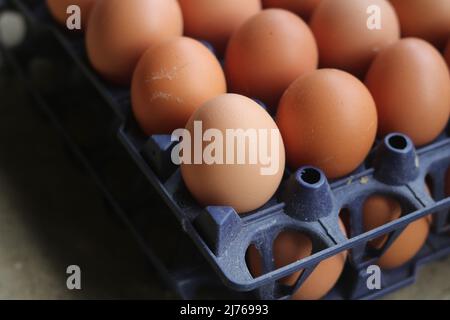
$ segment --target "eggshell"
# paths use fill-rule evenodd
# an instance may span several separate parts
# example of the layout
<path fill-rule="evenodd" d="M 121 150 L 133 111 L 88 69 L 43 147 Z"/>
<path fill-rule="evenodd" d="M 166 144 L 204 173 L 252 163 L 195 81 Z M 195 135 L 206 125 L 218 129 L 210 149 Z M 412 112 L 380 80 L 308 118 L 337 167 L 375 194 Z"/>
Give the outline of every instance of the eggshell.
<path fill-rule="evenodd" d="M 448 121 L 450 112 L 450 76 L 444 60 L 438 51 L 425 41 L 414 38 L 405 38 L 380 53 L 374 61 L 367 74 L 366 84 L 373 96 L 377 106 L 379 121 L 378 130 L 380 137 L 392 132 L 400 132 L 409 136 L 418 147 L 433 141 L 442 132 Z"/>
<path fill-rule="evenodd" d="M 224 73 L 218 60 L 203 44 L 193 39 L 184 37 L 178 37 L 151 48 L 142 56 L 135 70 L 131 87 L 132 109 L 137 120 L 144 132 L 149 135 L 154 134 L 169 134 L 177 128 L 184 128 L 187 122 L 196 109 L 212 98 L 226 92 L 226 83 Z"/>
<path fill-rule="evenodd" d="M 235 94 L 225 94 L 208 101 L 193 114 L 186 127 L 191 133 L 191 137 L 194 137 L 194 121 L 201 121 L 204 132 L 209 129 L 215 129 L 220 131 L 225 138 L 227 129 L 258 130 L 269 130 L 266 147 L 274 165 L 278 159 L 278 167 L 274 166 L 275 172 L 271 175 L 263 175 L 260 168 L 267 167 L 260 159 L 254 164 L 249 163 L 249 155 L 251 151 L 249 143 L 245 144 L 246 159 L 245 164 L 238 164 L 236 160 L 231 164 L 221 164 L 217 163 L 207 164 L 202 160 L 202 164 L 181 164 L 181 173 L 187 187 L 197 201 L 204 206 L 214 205 L 231 206 L 239 213 L 249 212 L 262 206 L 273 196 L 279 185 L 284 171 L 285 159 L 283 142 L 275 123 L 268 113 L 259 105 L 251 99 Z M 228 155 L 226 147 L 233 140 L 224 138 L 223 147 L 224 160 Z M 272 130 L 276 133 L 277 140 L 270 139 Z M 235 151 L 234 159 L 238 156 L 239 151 Z M 274 145 L 274 141 L 278 141 L 278 147 Z M 262 148 L 257 147 L 258 152 L 262 152 Z"/>
<path fill-rule="evenodd" d="M 418 37 L 426 40 L 442 50 L 450 34 L 450 1 L 446 0 L 390 0 L 396 11 L 400 20 L 402 35 L 404 37 Z"/>
<path fill-rule="evenodd" d="M 321 67 L 335 68 L 347 71 L 359 77 L 364 76 L 371 62 L 378 52 L 398 40 L 400 36 L 399 22 L 394 10 L 387 0 L 323 0 L 316 9 L 310 23 L 310 25 L 316 39 L 319 49 Z M 368 13 L 368 8 L 373 5 L 380 9 L 380 15 L 381 29 L 373 29 L 368 27 L 370 16 Z"/>
<path fill-rule="evenodd" d="M 234 31 L 244 23 L 247 19 L 261 11 L 261 5 L 260 0 L 217 0 L 213 1 L 209 0 L 178 0 L 183 13 L 185 35 L 198 39 L 207 41 L 211 43 L 219 55 L 223 54 L 229 39 Z"/>
<path fill-rule="evenodd" d="M 292 296 L 292 300 L 316 300 L 325 296 L 335 285 L 343 270 L 347 256 L 347 252 L 345 251 L 324 260 L 320 263 L 297 291 Z M 292 230 L 287 230 L 279 234 L 274 243 L 273 247 L 275 267 L 277 269 L 312 255 L 312 242 L 306 235 Z M 262 270 L 261 255 L 254 245 L 248 247 L 247 258 L 247 263 L 251 273 L 255 278 L 263 274 Z M 301 270 L 293 274 L 280 280 L 285 285 L 293 286 L 303 270 Z M 345 235 L 345 229 L 341 221 L 339 221 L 340 227 Z"/>
<path fill-rule="evenodd" d="M 85 29 L 92 9 L 97 0 L 46 0 L 47 5 L 52 15 L 55 19 L 59 23 L 65 27 L 69 15 L 67 12 L 68 7 L 72 5 L 76 5 L 80 7 L 81 15 L 81 20 L 82 28 Z"/>
<path fill-rule="evenodd" d="M 317 6 L 322 0 L 262 0 L 263 6 L 265 8 L 280 8 L 288 10 L 295 13 L 304 19 L 308 21 Z"/>
<path fill-rule="evenodd" d="M 321 168 L 329 178 L 338 178 L 350 173 L 362 163 L 373 145 L 376 133 L 377 123 L 377 117 L 375 104 L 367 88 L 355 77 L 343 71 L 332 69 L 321 69 L 300 77 L 287 89 L 280 102 L 276 119 L 284 140 L 289 164 L 294 170 L 304 165 L 311 165 Z"/>
<path fill-rule="evenodd" d="M 174 36 L 182 35 L 183 26 L 181 10 L 176 0 L 97 0 L 98 4 L 93 8 L 89 21 L 89 26 L 86 33 L 86 46 L 89 59 L 93 67 L 106 79 L 119 84 L 129 84 L 135 67 L 140 57 L 148 48 Z"/>
<path fill-rule="evenodd" d="M 380 258 L 377 263 L 382 268 L 387 269 L 391 269 L 399 267 L 411 260 L 420 250 L 423 246 L 429 234 L 430 221 L 430 217 L 424 217 L 408 225 L 405 229 L 384 254 Z M 386 196 L 374 195 L 367 199 L 364 205 L 363 212 L 363 222 L 365 231 L 371 230 L 393 221 L 401 217 L 402 211 L 399 203 L 393 199 Z M 387 242 L 388 234 L 369 242 L 370 246 L 379 249 Z"/>
<path fill-rule="evenodd" d="M 235 32 L 230 41 L 226 54 L 225 70 L 229 86 L 231 91 L 262 100 L 271 108 L 275 108 L 284 90 L 300 75 L 316 69 L 318 60 L 318 54 L 316 44 L 312 34 L 307 25 L 296 15 L 288 11 L 280 9 L 267 9 L 251 18 Z"/>

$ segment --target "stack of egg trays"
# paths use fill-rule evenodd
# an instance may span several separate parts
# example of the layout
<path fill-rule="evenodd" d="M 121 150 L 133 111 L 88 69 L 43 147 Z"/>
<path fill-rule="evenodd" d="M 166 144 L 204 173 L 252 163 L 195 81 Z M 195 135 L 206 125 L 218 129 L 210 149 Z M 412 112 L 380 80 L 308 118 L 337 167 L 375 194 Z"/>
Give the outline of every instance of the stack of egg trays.
<path fill-rule="evenodd" d="M 191 197 L 183 184 L 178 168 L 172 164 L 170 154 L 174 145 L 169 136 L 165 135 L 144 136 L 130 114 L 129 91 L 108 86 L 98 79 L 87 66 L 82 42 L 54 29 L 59 39 L 104 96 L 105 100 L 123 122 L 118 131 L 118 137 L 145 176 L 156 189 L 178 219 L 184 231 L 191 237 L 198 249 L 206 258 L 228 288 L 238 291 L 251 291 L 262 299 L 285 299 L 298 289 L 319 262 L 347 249 L 350 253 L 345 271 L 336 287 L 326 298 L 376 298 L 413 282 L 419 265 L 444 257 L 450 253 L 449 218 L 450 199 L 444 196 L 445 183 L 444 178 L 450 163 L 450 140 L 448 132 L 443 133 L 434 143 L 417 151 L 407 136 L 393 133 L 377 143 L 369 159 L 357 171 L 345 178 L 335 181 L 328 181 L 319 169 L 307 166 L 294 172 L 286 170 L 285 177 L 276 195 L 260 209 L 245 215 L 238 215 L 232 207 L 200 207 Z M 367 267 L 376 263 L 377 258 L 383 254 L 408 224 L 433 213 L 433 227 L 426 244 L 413 260 L 401 268 L 383 272 L 381 290 L 370 291 L 366 285 Z M 314 255 L 274 271 L 272 249 L 273 241 L 282 230 L 293 229 L 308 235 L 312 241 Z M 400 202 L 403 214 L 401 218 L 368 232 L 362 232 L 362 209 L 365 199 L 374 193 L 393 197 Z M 245 261 L 246 249 L 253 244 L 260 251 L 266 274 L 255 279 L 251 276 Z M 339 229 L 337 221 L 341 212 L 348 214 L 350 229 L 350 239 L 345 238 Z M 389 235 L 388 240 L 380 250 L 370 250 L 367 245 L 369 241 L 385 234 Z M 284 286 L 276 280 L 304 269 L 294 286 Z M 432 183 L 433 198 L 428 194 L 425 184 L 426 180 Z"/>

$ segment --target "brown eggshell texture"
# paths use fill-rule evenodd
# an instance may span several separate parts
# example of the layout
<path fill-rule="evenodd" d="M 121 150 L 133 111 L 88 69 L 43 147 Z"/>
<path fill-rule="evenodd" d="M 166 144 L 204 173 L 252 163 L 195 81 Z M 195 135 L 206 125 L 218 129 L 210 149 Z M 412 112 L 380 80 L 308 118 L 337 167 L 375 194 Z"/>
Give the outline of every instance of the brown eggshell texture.
<path fill-rule="evenodd" d="M 227 51 L 225 69 L 227 78 L 231 91 L 262 100 L 271 108 L 276 108 L 279 99 L 286 88 L 299 76 L 305 73 L 316 69 L 318 61 L 318 54 L 316 44 L 312 34 L 307 25 L 296 15 L 288 11 L 280 9 L 267 9 L 251 18 L 235 32 L 230 41 Z"/>
<path fill-rule="evenodd" d="M 278 143 L 278 148 L 274 145 L 275 152 L 271 151 L 273 143 L 270 137 L 265 145 L 274 164 L 278 161 L 278 165 L 275 174 L 269 175 L 261 175 L 261 168 L 269 166 L 260 162 L 261 158 L 254 164 L 249 163 L 250 143 L 246 143 L 245 154 L 245 164 L 238 164 L 236 159 L 238 151 L 235 143 L 234 160 L 231 164 L 226 163 L 222 164 L 207 164 L 203 160 L 201 164 L 181 164 L 181 172 L 186 185 L 193 196 L 202 206 L 217 205 L 232 206 L 237 212 L 242 213 L 248 212 L 258 208 L 266 203 L 272 196 L 278 188 L 284 171 L 285 161 L 285 153 L 282 139 L 274 121 L 264 109 L 251 99 L 235 94 L 224 94 L 209 101 L 197 110 L 190 119 L 186 127 L 191 133 L 191 138 L 193 139 L 194 121 L 201 121 L 204 132 L 209 129 L 215 129 L 221 132 L 224 138 L 222 159 L 226 159 L 227 155 L 226 146 L 228 141 L 233 140 L 226 138 L 226 129 L 258 130 L 262 129 L 268 131 L 268 138 L 272 130 L 276 130 L 276 136 Z M 257 153 L 261 150 L 258 146 Z"/>
<path fill-rule="evenodd" d="M 426 40 L 442 50 L 450 34 L 450 1 L 446 0 L 390 0 L 396 11 L 400 21 L 402 34 L 403 37 L 418 37 Z"/>
<path fill-rule="evenodd" d="M 317 6 L 322 0 L 262 0 L 263 6 L 265 8 L 280 8 L 288 10 L 298 15 L 307 21 L 311 16 L 313 12 Z"/>
<path fill-rule="evenodd" d="M 375 138 L 377 125 L 377 117 L 375 104 L 368 90 L 357 78 L 345 72 L 333 69 L 321 69 L 301 77 L 290 86 L 281 99 L 276 119 L 284 140 L 289 164 L 294 170 L 304 165 L 313 165 L 323 170 L 328 178 L 337 178 L 348 174 L 359 166 L 364 160 L 373 144 Z"/>
<path fill-rule="evenodd" d="M 52 15 L 61 25 L 65 26 L 69 15 L 67 12 L 68 6 L 75 5 L 79 6 L 81 13 L 81 20 L 82 28 L 85 29 L 92 9 L 94 5 L 98 0 L 46 0 L 49 9 Z"/>
<path fill-rule="evenodd" d="M 381 268 L 390 269 L 399 267 L 411 260 L 419 251 L 423 246 L 428 236 L 431 221 L 430 217 L 425 217 L 410 223 L 394 242 L 380 258 L 377 263 Z M 401 217 L 402 211 L 400 205 L 397 201 L 386 196 L 374 195 L 367 199 L 364 205 L 363 212 L 363 216 L 364 230 L 367 231 L 371 230 L 393 221 Z M 369 243 L 373 248 L 381 249 L 388 239 L 387 235 L 375 239 Z"/>
<path fill-rule="evenodd" d="M 433 141 L 442 132 L 448 121 L 450 110 L 450 76 L 444 60 L 438 51 L 425 41 L 414 38 L 405 38 L 380 53 L 374 61 L 368 73 L 365 81 L 376 102 L 379 120 L 379 135 L 383 136 L 393 132 L 400 132 L 409 136 L 418 147 Z"/>
<path fill-rule="evenodd" d="M 226 83 L 224 73 L 218 60 L 203 44 L 196 40 L 184 37 L 178 37 L 151 48 L 143 55 L 138 64 L 134 73 L 131 91 L 133 113 L 144 132 L 149 135 L 154 134 L 169 134 L 177 128 L 184 128 L 187 122 L 196 109 L 210 99 L 226 92 Z"/>
<path fill-rule="evenodd" d="M 343 270 L 347 256 L 347 252 L 345 251 L 334 256 L 324 260 L 320 263 L 297 291 L 292 296 L 292 300 L 316 300 L 321 298 L 327 294 L 334 286 L 339 278 Z M 279 234 L 274 243 L 273 247 L 275 267 L 277 269 L 285 266 L 312 255 L 312 242 L 306 235 L 292 230 L 287 230 Z M 250 272 L 255 277 L 263 275 L 261 255 L 254 245 L 248 247 L 247 256 L 247 261 Z M 293 286 L 303 270 L 301 270 L 293 274 L 280 280 L 285 285 Z M 345 229 L 341 221 L 339 220 L 340 227 L 345 235 Z"/>
<path fill-rule="evenodd" d="M 373 59 L 379 51 L 393 43 L 399 39 L 400 35 L 399 23 L 394 10 L 387 0 L 323 0 L 316 9 L 310 23 L 311 28 L 316 39 L 319 49 L 321 67 L 341 69 L 360 77 L 364 75 Z M 370 16 L 367 11 L 371 5 L 379 6 L 380 12 L 380 29 L 369 28 L 368 23 Z"/>
<path fill-rule="evenodd" d="M 261 5 L 260 0 L 213 0 L 178 0 L 183 13 L 185 35 L 198 39 L 209 41 L 221 56 L 224 52 L 229 39 L 235 30 L 243 24 L 247 19 L 261 11 Z"/>
<path fill-rule="evenodd" d="M 183 26 L 181 10 L 176 0 L 97 0 L 98 2 L 92 11 L 86 35 L 86 44 L 89 60 L 96 71 L 106 79 L 119 84 L 129 84 L 135 67 L 140 57 L 148 48 L 172 37 L 182 35 Z"/>

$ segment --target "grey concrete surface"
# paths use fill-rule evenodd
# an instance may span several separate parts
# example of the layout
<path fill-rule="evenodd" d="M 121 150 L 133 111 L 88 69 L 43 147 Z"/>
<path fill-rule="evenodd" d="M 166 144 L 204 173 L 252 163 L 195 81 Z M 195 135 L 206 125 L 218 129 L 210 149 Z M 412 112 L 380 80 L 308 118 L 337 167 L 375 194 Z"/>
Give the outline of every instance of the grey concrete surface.
<path fill-rule="evenodd" d="M 418 280 L 416 284 L 405 288 L 385 297 L 384 299 L 401 300 L 409 300 L 424 299 L 428 300 L 432 299 L 439 300 L 450 300 L 450 256 L 442 261 L 438 261 L 426 266 L 420 270 Z"/>

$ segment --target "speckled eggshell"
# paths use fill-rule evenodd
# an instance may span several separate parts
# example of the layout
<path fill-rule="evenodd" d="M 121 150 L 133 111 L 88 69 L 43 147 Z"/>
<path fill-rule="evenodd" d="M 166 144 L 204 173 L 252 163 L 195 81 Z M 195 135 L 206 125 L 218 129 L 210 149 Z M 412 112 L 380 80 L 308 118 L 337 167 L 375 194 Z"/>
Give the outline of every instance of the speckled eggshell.
<path fill-rule="evenodd" d="M 344 176 L 356 169 L 364 160 L 371 148 L 375 139 L 377 124 L 377 116 L 375 104 L 372 97 L 366 87 L 357 78 L 346 72 L 334 69 L 321 69 L 300 77 L 287 89 L 280 102 L 276 119 L 284 140 L 289 166 L 294 170 L 304 165 L 313 165 L 323 170 L 328 178 L 336 178 Z"/>
<path fill-rule="evenodd" d="M 184 127 L 194 111 L 207 101 L 226 92 L 226 83 L 224 74 L 219 62 L 209 49 L 197 40 L 185 37 L 179 37 L 167 41 L 148 50 L 141 58 L 134 73 L 131 90 L 132 110 L 140 126 L 146 134 L 171 134 L 173 130 Z"/>
<path fill-rule="evenodd" d="M 416 38 L 405 38 L 380 53 L 374 61 L 367 74 L 365 82 L 376 102 L 379 120 L 378 132 L 380 137 L 393 132 L 400 132 L 409 136 L 418 147 L 431 142 L 443 131 L 448 121 L 450 112 L 450 76 L 445 61 L 439 52 L 427 42 Z"/>

